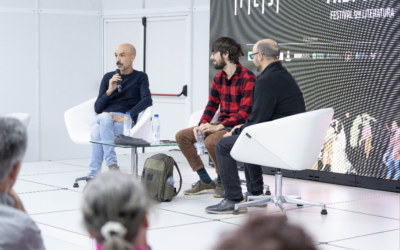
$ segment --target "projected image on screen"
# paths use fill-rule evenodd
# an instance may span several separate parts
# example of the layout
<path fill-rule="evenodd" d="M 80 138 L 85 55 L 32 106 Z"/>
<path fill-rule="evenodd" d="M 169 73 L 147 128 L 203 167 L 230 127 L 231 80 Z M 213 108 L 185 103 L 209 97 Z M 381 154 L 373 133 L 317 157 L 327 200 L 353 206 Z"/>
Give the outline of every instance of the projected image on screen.
<path fill-rule="evenodd" d="M 334 108 L 335 113 L 318 160 L 315 165 L 309 167 L 314 170 L 398 180 L 400 172 L 400 33 L 400 18 L 399 13 L 400 1 L 395 0 L 262 0 L 211 0 L 210 44 L 221 36 L 231 37 L 243 45 L 245 56 L 240 61 L 243 66 L 258 74 L 252 61 L 248 56 L 252 51 L 253 45 L 260 39 L 271 38 L 278 42 L 281 51 L 279 59 L 293 76 L 303 92 L 306 103 L 307 111 L 330 107 Z M 217 72 L 210 61 L 210 83 Z"/>

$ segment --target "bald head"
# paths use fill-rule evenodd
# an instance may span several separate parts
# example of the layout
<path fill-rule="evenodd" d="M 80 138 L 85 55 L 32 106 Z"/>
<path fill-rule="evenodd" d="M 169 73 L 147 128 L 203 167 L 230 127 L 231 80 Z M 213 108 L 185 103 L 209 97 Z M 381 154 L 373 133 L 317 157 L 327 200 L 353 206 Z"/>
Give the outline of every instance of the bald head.
<path fill-rule="evenodd" d="M 254 49 L 253 50 L 261 53 L 269 60 L 278 60 L 280 52 L 280 50 L 279 46 L 276 41 L 275 41 L 271 39 L 264 39 L 259 41 L 254 45 Z"/>
<path fill-rule="evenodd" d="M 133 71 L 132 64 L 136 57 L 136 50 L 134 46 L 130 44 L 120 44 L 122 45 L 118 46 L 115 52 L 115 57 L 117 66 L 121 71 L 122 74 L 128 74 Z"/>
<path fill-rule="evenodd" d="M 121 52 L 125 52 L 127 54 L 136 56 L 136 50 L 134 46 L 130 44 L 126 43 L 127 44 L 122 44 L 119 46 L 118 46 L 117 50 L 119 50 Z"/>

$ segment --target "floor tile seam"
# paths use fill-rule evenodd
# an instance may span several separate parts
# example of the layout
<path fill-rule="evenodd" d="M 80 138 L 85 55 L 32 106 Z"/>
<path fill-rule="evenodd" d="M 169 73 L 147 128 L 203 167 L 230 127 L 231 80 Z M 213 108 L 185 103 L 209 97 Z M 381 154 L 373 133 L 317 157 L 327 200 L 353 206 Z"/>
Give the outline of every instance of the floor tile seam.
<path fill-rule="evenodd" d="M 326 205 L 339 204 L 353 202 L 368 200 L 374 199 L 378 199 L 391 196 L 399 196 L 396 194 L 391 194 L 389 195 L 379 196 L 367 198 L 359 199 L 351 200 L 347 201 L 343 201 L 330 203 L 326 203 Z"/>
<path fill-rule="evenodd" d="M 167 209 L 163 208 L 159 208 L 153 207 L 156 209 L 158 209 L 170 212 L 177 213 L 177 214 L 181 214 L 193 217 L 204 219 L 211 221 L 213 221 L 213 219 L 208 218 L 196 215 L 184 213 L 180 212 Z"/>
<path fill-rule="evenodd" d="M 327 245 L 335 247 L 342 249 L 351 250 L 355 250 L 357 249 L 349 248 L 341 246 L 334 245 L 327 243 L 324 242 L 324 243 L 315 244 L 318 246 L 319 245 Z"/>
<path fill-rule="evenodd" d="M 81 211 L 81 210 L 79 207 L 78 209 L 74 209 L 64 210 L 56 211 L 46 212 L 40 213 L 30 214 L 28 213 L 29 216 L 33 216 L 47 214 L 60 213 L 64 212 L 77 211 Z"/>
<path fill-rule="evenodd" d="M 400 219 L 389 217 L 388 217 L 377 215 L 365 213 L 354 211 L 342 209 L 331 207 L 328 206 L 327 208 L 336 210 L 348 212 L 360 214 L 371 216 L 383 218 L 388 219 L 400 221 Z"/>
<path fill-rule="evenodd" d="M 210 192 L 207 193 L 206 193 L 195 195 L 190 195 L 178 196 L 174 198 L 177 199 L 188 199 L 196 197 L 208 196 L 209 194 L 211 199 L 214 196 L 210 196 L 214 194 Z"/>
<path fill-rule="evenodd" d="M 60 174 L 65 173 L 79 172 L 88 171 L 86 170 L 75 170 L 73 171 L 67 171 L 59 172 L 47 173 L 35 174 L 23 175 L 19 175 L 19 177 L 35 176 L 42 175 Z"/>
<path fill-rule="evenodd" d="M 250 213 L 245 213 L 240 215 L 242 216 L 235 215 L 235 217 L 224 218 L 219 220 L 215 220 L 218 221 L 230 224 L 241 226 L 242 225 L 240 225 L 230 222 L 226 221 L 228 220 L 244 217 L 249 216 L 247 215 L 252 214 L 267 213 L 264 211 L 254 211 Z M 281 211 L 272 211 L 268 212 L 268 215 L 277 213 L 281 213 Z"/>
<path fill-rule="evenodd" d="M 49 162 L 62 164 L 65 165 L 74 166 L 84 168 L 88 168 L 88 166 L 84 166 L 73 164 L 61 162 L 49 161 Z M 72 159 L 75 160 L 77 159 Z M 83 157 L 82 159 L 84 159 Z"/>
<path fill-rule="evenodd" d="M 387 217 L 376 215 L 370 214 L 359 212 L 348 210 L 341 209 L 337 208 L 331 207 L 327 205 L 326 208 L 347 212 L 355 213 L 360 214 L 371 216 L 383 218 L 387 219 L 396 220 L 400 220 L 400 219 L 395 218 Z M 290 211 L 299 209 L 303 209 L 312 208 L 316 206 L 304 206 L 302 207 L 293 208 L 289 209 L 285 209 L 286 211 Z"/>
<path fill-rule="evenodd" d="M 43 190 L 39 191 L 25 192 L 19 193 L 17 192 L 18 195 L 25 194 L 35 193 L 44 192 L 59 191 L 63 190 L 67 190 L 67 188 L 59 188 L 59 189 Z"/>
<path fill-rule="evenodd" d="M 380 234 L 385 233 L 396 231 L 399 231 L 400 229 L 390 229 L 392 230 L 387 230 L 379 232 L 363 235 L 356 236 L 343 239 L 336 240 L 325 242 L 330 245 L 331 245 L 332 242 L 338 242 L 352 239 L 364 237 Z"/>
<path fill-rule="evenodd" d="M 60 187 L 47 184 L 36 182 L 28 180 L 22 179 L 21 180 L 18 176 L 17 180 L 20 181 L 24 181 L 28 182 L 42 185 L 47 186 L 54 187 L 60 189 L 64 188 L 62 187 Z"/>
<path fill-rule="evenodd" d="M 84 236 L 88 238 L 89 240 L 90 238 L 90 236 L 88 235 L 84 235 L 86 234 L 79 233 L 69 230 L 53 226 L 43 223 L 39 222 L 36 222 L 36 224 L 38 224 L 46 226 L 60 230 L 75 234 L 82 236 Z M 44 234 L 45 236 L 50 237 L 52 236 L 48 236 Z"/>
<path fill-rule="evenodd" d="M 169 226 L 157 228 L 148 229 L 148 231 L 153 230 L 158 230 L 171 228 L 182 227 L 192 225 L 201 224 L 214 222 L 212 221 L 205 221 L 203 222 L 197 222 L 185 224 L 179 225 Z"/>

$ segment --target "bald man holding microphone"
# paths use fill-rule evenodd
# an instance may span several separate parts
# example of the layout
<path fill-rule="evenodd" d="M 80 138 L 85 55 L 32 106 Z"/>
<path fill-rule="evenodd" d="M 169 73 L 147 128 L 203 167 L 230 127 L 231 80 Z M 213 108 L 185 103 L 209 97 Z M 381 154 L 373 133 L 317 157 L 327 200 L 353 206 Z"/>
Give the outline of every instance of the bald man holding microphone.
<path fill-rule="evenodd" d="M 116 65 L 118 68 L 119 72 L 113 71 L 105 74 L 101 83 L 98 97 L 93 108 L 97 114 L 91 130 L 91 141 L 113 141 L 115 136 L 123 133 L 123 121 L 127 111 L 132 119 L 132 127 L 137 121 L 138 114 L 150 106 L 152 106 L 152 101 L 147 74 L 140 71 L 134 70 L 132 64 L 136 57 L 136 50 L 134 46 L 130 44 L 122 44 L 116 49 L 115 54 Z M 116 154 L 113 146 L 105 146 L 98 144 L 92 144 L 92 151 L 91 162 L 89 166 L 90 173 L 88 175 L 88 181 L 100 173 L 102 163 L 104 158 L 109 169 L 112 170 L 119 170 L 117 162 Z"/>

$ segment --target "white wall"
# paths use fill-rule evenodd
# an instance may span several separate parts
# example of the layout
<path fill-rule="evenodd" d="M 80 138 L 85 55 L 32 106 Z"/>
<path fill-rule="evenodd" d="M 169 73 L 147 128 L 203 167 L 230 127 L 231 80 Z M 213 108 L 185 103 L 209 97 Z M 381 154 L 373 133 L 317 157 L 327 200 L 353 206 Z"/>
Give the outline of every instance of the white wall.
<path fill-rule="evenodd" d="M 85 157 L 90 156 L 90 147 L 77 146 L 69 139 L 65 125 L 63 115 L 66 110 L 97 95 L 102 69 L 102 35 L 101 0 L 0 0 L 0 7 L 0 52 L 0 69 L 2 77 L 0 85 L 4 91 L 0 91 L 0 115 L 15 112 L 23 112 L 31 114 L 31 119 L 28 129 L 28 148 L 24 161 L 50 160 Z"/>
<path fill-rule="evenodd" d="M 90 146 L 80 146 L 73 143 L 68 136 L 64 121 L 63 115 L 66 110 L 96 96 L 102 76 L 103 58 L 102 52 L 103 34 L 103 19 L 101 15 L 105 11 L 123 11 L 130 10 L 146 12 L 150 9 L 170 9 L 193 6 L 192 41 L 192 69 L 191 80 L 193 97 L 190 106 L 192 111 L 203 109 L 207 102 L 208 90 L 209 28 L 209 0 L 68 0 L 0 0 L 0 70 L 2 77 L 0 84 L 0 115 L 17 112 L 24 112 L 32 115 L 28 130 L 29 141 L 25 161 L 37 161 L 90 157 Z"/>

